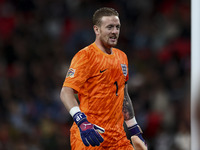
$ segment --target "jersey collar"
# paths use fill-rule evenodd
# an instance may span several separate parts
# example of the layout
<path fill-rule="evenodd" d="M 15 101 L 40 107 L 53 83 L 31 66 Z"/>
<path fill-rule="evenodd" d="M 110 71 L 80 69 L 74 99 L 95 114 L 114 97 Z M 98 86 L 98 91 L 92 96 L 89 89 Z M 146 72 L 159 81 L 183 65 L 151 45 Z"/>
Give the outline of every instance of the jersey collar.
<path fill-rule="evenodd" d="M 101 53 L 107 57 L 114 57 L 115 53 L 113 47 L 112 50 L 112 54 L 108 54 L 104 53 L 101 49 L 99 49 L 95 43 L 95 42 L 91 44 L 96 48 L 94 49 L 96 49 Z"/>

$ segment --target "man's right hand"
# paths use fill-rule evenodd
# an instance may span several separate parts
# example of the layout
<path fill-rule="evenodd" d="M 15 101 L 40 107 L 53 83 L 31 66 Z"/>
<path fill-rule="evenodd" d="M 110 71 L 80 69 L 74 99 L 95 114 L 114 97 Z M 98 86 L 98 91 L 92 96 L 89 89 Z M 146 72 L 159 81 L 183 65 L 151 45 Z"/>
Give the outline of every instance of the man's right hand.
<path fill-rule="evenodd" d="M 90 146 L 88 145 L 95 146 L 99 146 L 104 140 L 100 134 L 98 133 L 104 133 L 105 131 L 104 129 L 94 124 L 92 124 L 89 122 L 88 121 L 85 114 L 81 112 L 77 112 L 79 113 L 76 113 L 73 117 L 74 120 L 78 126 L 80 131 L 81 138 L 83 142 L 85 145 L 86 146 Z"/>
<path fill-rule="evenodd" d="M 135 135 L 131 137 L 131 140 L 133 145 L 135 149 L 136 150 L 147 150 L 147 147 L 141 139 L 136 135 Z"/>

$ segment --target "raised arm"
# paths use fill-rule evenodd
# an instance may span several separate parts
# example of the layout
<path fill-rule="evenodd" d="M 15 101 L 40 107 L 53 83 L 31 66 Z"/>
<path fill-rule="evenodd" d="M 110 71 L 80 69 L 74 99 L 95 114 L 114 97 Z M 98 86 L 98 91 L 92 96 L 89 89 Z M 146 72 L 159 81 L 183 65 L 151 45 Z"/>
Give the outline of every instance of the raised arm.
<path fill-rule="evenodd" d="M 145 143 L 145 141 L 142 136 L 142 132 L 143 133 L 140 127 L 137 123 L 136 118 L 135 120 L 135 115 L 131 99 L 130 98 L 128 92 L 128 86 L 126 82 L 124 92 L 123 111 L 123 113 L 125 122 L 131 135 L 132 138 L 135 134 L 136 135 Z"/>

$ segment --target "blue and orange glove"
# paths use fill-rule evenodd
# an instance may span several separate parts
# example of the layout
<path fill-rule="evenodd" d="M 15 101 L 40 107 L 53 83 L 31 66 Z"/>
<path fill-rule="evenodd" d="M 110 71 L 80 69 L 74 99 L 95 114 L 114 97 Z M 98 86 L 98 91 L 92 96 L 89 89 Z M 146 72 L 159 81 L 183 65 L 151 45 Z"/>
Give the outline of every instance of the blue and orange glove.
<path fill-rule="evenodd" d="M 137 135 L 146 145 L 144 138 L 143 140 L 142 133 L 143 133 L 139 125 L 137 123 L 136 125 L 129 127 L 128 128 L 129 132 L 131 135 L 132 136 Z"/>
<path fill-rule="evenodd" d="M 90 146 L 88 145 L 95 146 L 99 146 L 104 140 L 100 134 L 98 133 L 104 133 L 105 131 L 104 129 L 94 124 L 89 123 L 85 114 L 81 112 L 76 112 L 78 113 L 74 114 L 73 118 L 75 122 L 78 126 L 80 131 L 81 138 L 83 142 L 85 145 L 86 146 Z"/>

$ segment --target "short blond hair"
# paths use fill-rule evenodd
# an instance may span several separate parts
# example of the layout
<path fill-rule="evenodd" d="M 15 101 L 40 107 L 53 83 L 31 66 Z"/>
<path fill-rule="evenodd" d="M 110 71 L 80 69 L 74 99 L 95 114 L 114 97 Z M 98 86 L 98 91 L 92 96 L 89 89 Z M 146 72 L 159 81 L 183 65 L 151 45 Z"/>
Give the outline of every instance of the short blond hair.
<path fill-rule="evenodd" d="M 93 25 L 97 25 L 100 26 L 101 24 L 101 18 L 104 16 L 118 16 L 119 18 L 119 14 L 115 9 L 107 7 L 103 7 L 99 9 L 95 11 L 95 12 L 93 16 Z"/>

